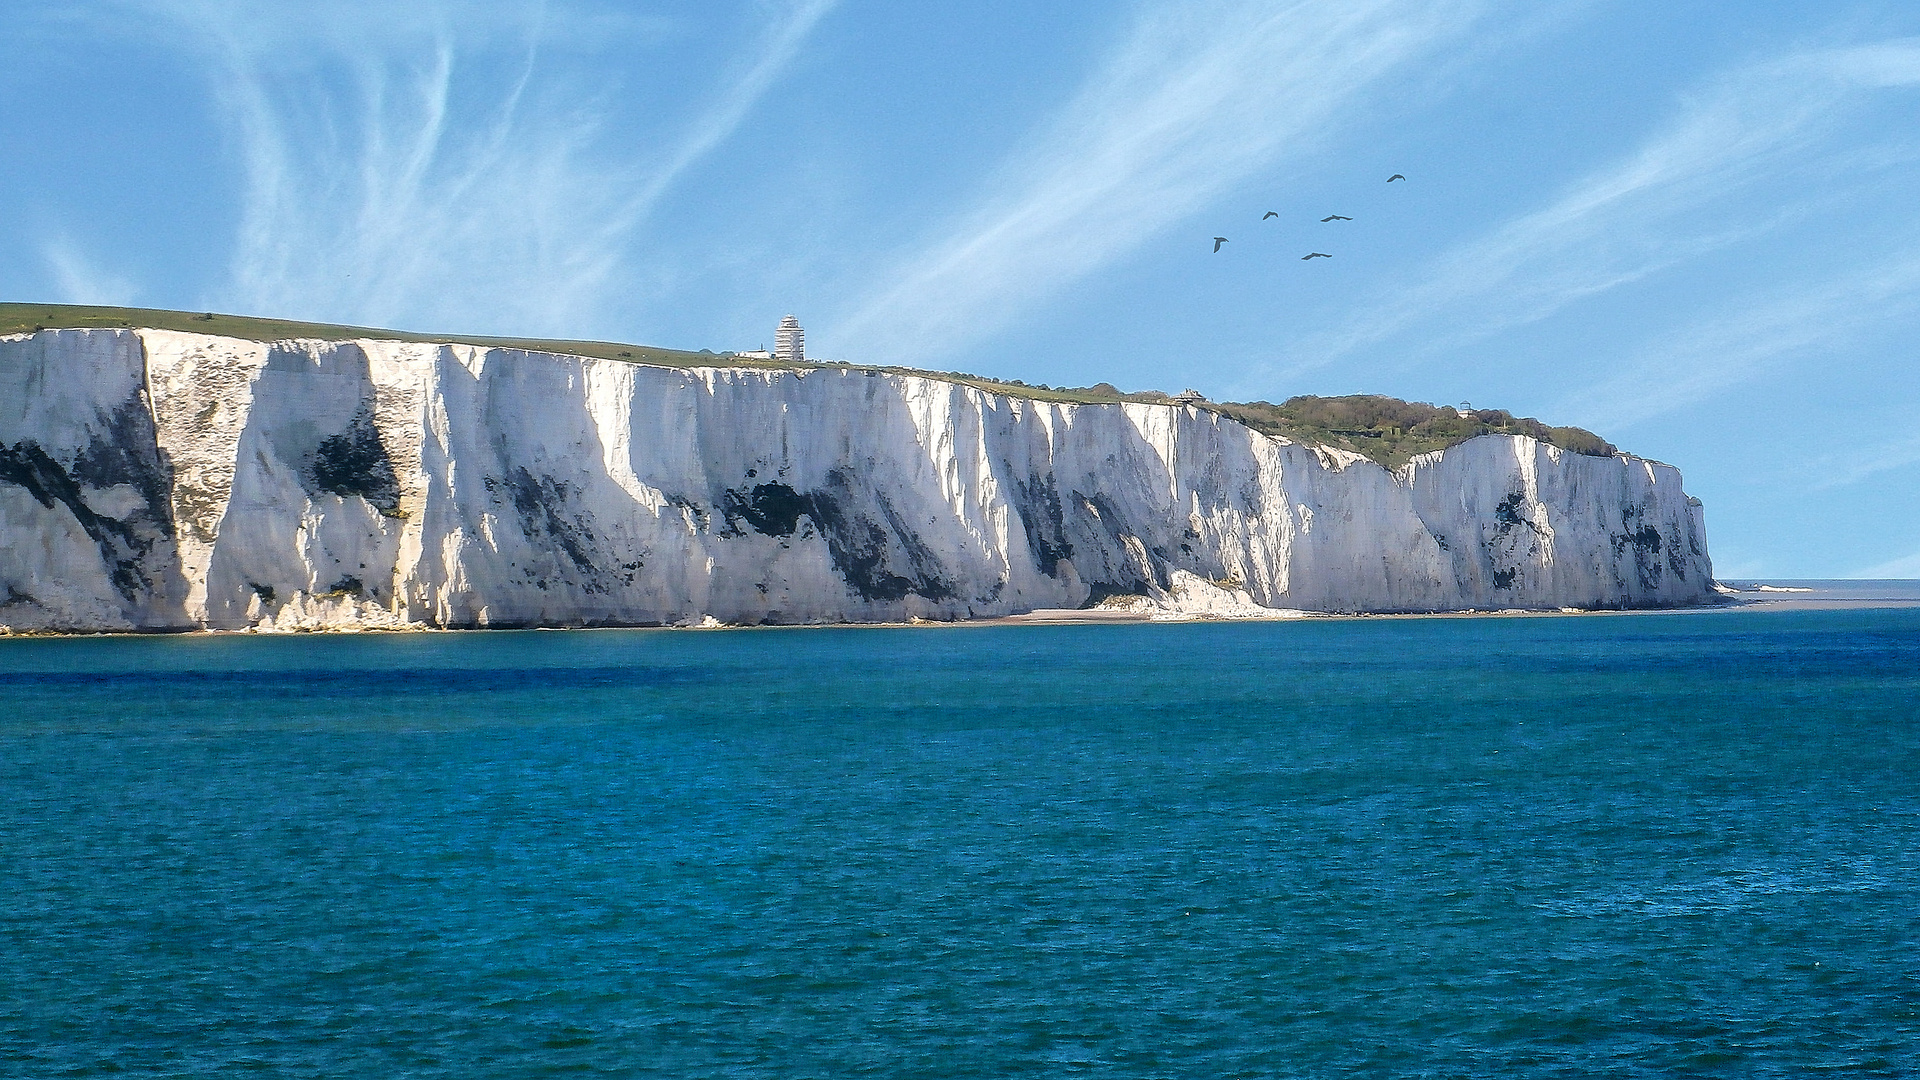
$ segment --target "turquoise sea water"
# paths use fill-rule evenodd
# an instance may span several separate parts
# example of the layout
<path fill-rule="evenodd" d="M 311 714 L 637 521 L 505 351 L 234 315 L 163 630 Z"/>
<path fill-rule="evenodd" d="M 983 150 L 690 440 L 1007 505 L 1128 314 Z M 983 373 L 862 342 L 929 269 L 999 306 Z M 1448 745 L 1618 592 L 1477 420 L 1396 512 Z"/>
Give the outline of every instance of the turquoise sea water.
<path fill-rule="evenodd" d="M 1543 618 L 716 632 L 627 632 L 0 640 L 0 1074 L 23 1076 L 547 1077 L 1459 1077 L 1920 1075 L 1920 609 Z"/>

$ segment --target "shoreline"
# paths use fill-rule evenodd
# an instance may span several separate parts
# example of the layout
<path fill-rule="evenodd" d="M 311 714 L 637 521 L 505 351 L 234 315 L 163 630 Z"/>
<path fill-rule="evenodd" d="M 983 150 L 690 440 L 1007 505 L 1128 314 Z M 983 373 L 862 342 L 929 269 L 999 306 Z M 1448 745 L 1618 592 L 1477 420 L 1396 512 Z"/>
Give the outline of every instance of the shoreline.
<path fill-rule="evenodd" d="M 1460 610 L 1433 612 L 1335 612 L 1291 611 L 1271 616 L 1221 616 L 1123 612 L 1104 614 L 1089 610 L 1043 609 L 1023 614 L 932 625 L 1080 625 L 1125 622 L 1185 623 L 1198 622 L 1264 622 L 1317 620 L 1536 618 L 1606 616 L 1646 616 L 1712 612 L 1814 610 L 1894 609 L 1920 607 L 1920 598 L 1850 598 L 1808 597 L 1774 594 L 1748 596 L 1744 594 L 1715 602 L 1671 607 Z M 927 625 L 925 624 L 849 624 L 852 625 Z"/>
<path fill-rule="evenodd" d="M 1118 609 L 1043 609 L 1012 615 L 950 620 L 911 619 L 907 621 L 782 624 L 730 624 L 714 621 L 705 623 L 514 627 L 356 626 L 279 629 L 84 630 L 17 630 L 0 625 L 0 640 L 103 637 L 178 638 L 241 636 L 280 637 L 431 634 L 444 633 L 623 631 L 633 630 L 698 631 L 957 628 L 1015 626 L 1078 626 L 1127 624 L 1262 623 L 1314 621 L 1588 617 L 1593 616 L 1642 616 L 1696 613 L 1899 609 L 1920 607 L 1920 597 L 1826 597 L 1772 588 L 1722 595 L 1717 601 L 1673 607 L 1615 608 L 1506 609 L 1423 612 L 1328 612 L 1272 608 L 1272 614 L 1227 615 Z"/>

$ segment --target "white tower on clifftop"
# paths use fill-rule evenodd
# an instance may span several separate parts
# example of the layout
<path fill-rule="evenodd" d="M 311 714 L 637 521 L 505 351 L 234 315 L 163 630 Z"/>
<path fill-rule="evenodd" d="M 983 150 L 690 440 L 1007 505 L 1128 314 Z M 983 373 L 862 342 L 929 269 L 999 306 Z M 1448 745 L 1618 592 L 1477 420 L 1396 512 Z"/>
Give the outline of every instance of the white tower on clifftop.
<path fill-rule="evenodd" d="M 776 332 L 775 359 L 782 362 L 799 363 L 804 361 L 804 333 L 795 316 L 790 314 L 781 319 Z"/>

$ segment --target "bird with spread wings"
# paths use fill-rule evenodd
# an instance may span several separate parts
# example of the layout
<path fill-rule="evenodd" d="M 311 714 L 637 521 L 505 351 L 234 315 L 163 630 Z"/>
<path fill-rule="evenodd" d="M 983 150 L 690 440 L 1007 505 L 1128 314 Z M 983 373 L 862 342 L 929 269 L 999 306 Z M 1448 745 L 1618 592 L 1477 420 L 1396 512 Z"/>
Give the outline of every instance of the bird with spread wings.
<path fill-rule="evenodd" d="M 1320 219 L 1321 223 L 1329 223 L 1337 221 L 1353 221 L 1353 217 L 1337 214 L 1331 214 Z M 1301 257 L 1303 262 L 1317 258 L 1331 258 L 1332 254 L 1315 251 Z M 1215 236 L 1214 241 L 1213 252 L 1218 253 L 1224 244 L 1228 242 L 1228 238 Z M 1281 217 L 1278 211 L 1269 210 L 1262 217 L 1262 222 Z M 1390 183 L 1407 180 L 1404 174 L 1396 173 L 1388 178 L 1386 182 Z"/>

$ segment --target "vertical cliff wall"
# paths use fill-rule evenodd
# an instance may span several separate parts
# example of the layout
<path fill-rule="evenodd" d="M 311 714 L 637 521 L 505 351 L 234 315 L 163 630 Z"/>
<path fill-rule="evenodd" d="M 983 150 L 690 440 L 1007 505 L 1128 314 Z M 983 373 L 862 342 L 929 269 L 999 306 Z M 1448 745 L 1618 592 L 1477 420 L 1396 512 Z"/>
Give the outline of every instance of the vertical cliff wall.
<path fill-rule="evenodd" d="M 502 349 L 379 341 L 262 343 L 165 331 L 60 330 L 0 339 L 0 626 L 59 629 L 551 625 L 863 621 L 994 616 L 1127 595 L 1164 608 L 1380 611 L 1684 605 L 1712 597 L 1702 515 L 1671 467 L 1627 456 L 1586 458 L 1517 436 L 1483 436 L 1391 471 L 1351 454 L 1271 439 L 1202 409 L 1164 405 L 1058 405 L 998 396 L 938 379 L 848 370 L 673 369 Z"/>

